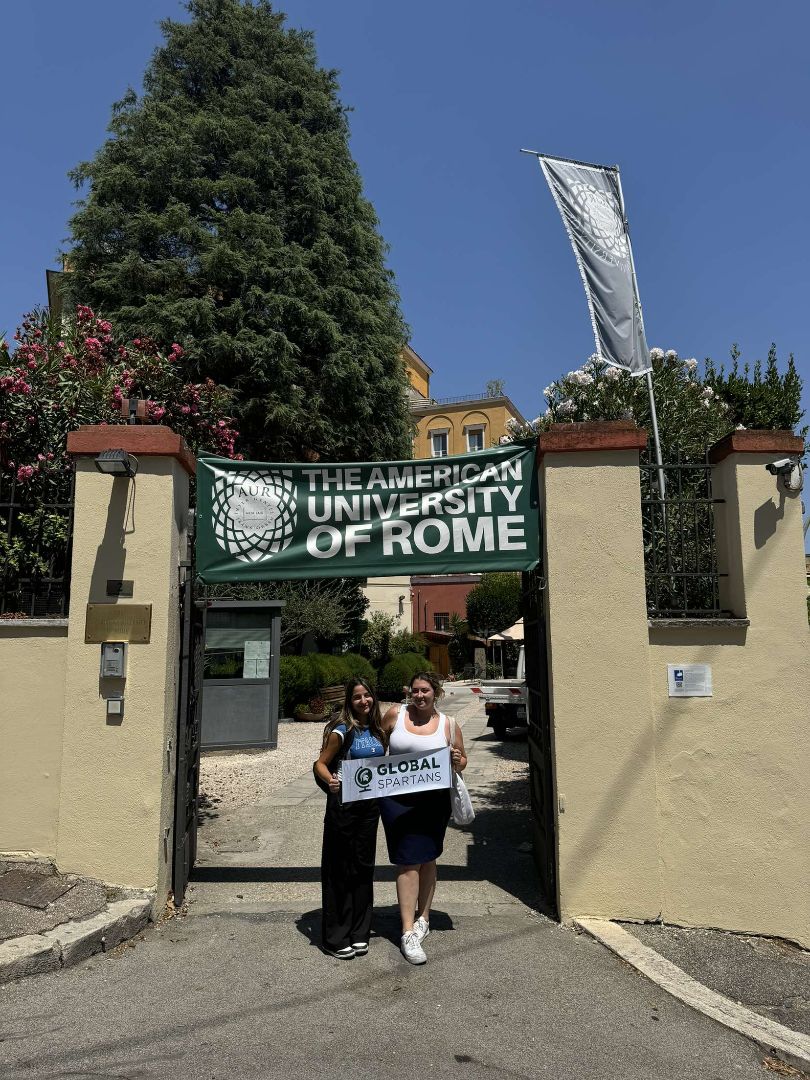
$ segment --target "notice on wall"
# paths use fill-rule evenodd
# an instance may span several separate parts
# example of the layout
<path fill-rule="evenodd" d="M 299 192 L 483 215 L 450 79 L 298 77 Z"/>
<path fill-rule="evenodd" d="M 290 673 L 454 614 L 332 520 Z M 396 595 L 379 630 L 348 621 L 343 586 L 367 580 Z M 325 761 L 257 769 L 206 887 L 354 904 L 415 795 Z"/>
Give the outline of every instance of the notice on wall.
<path fill-rule="evenodd" d="M 243 668 L 243 678 L 269 678 L 270 656 L 270 641 L 246 641 L 244 645 Z"/>
<path fill-rule="evenodd" d="M 668 665 L 668 681 L 669 697 L 713 697 L 711 665 L 705 664 L 681 664 L 679 665 Z"/>
<path fill-rule="evenodd" d="M 449 746 L 416 754 L 389 756 L 374 758 L 345 759 L 342 763 L 342 801 L 345 803 L 395 795 L 410 794 L 452 787 L 452 771 Z"/>

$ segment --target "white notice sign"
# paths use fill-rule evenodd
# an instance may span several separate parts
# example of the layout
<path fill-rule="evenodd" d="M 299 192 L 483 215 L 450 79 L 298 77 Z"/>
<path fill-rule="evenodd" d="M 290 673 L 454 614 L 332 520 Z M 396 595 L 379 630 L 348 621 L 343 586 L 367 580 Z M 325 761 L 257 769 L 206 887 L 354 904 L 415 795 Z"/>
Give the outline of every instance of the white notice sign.
<path fill-rule="evenodd" d="M 269 678 L 270 654 L 270 641 L 246 641 L 244 645 L 243 668 L 243 678 Z"/>
<path fill-rule="evenodd" d="M 342 799 L 343 803 L 395 795 L 410 794 L 440 789 L 449 789 L 452 784 L 452 774 L 449 746 L 416 754 L 354 759 L 347 759 L 342 762 Z"/>
<path fill-rule="evenodd" d="M 669 697 L 713 697 L 711 665 L 705 664 L 681 664 L 679 665 L 668 665 L 668 679 Z"/>

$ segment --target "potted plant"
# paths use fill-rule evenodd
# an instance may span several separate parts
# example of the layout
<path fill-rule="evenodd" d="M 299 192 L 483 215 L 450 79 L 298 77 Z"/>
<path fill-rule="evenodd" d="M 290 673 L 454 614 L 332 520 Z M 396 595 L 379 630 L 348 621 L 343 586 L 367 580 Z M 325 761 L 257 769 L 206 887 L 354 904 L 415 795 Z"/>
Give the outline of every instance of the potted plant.
<path fill-rule="evenodd" d="M 306 704 L 300 704 L 295 707 L 293 715 L 297 721 L 308 722 L 313 722 L 324 721 L 329 716 L 331 709 L 321 696 L 315 696 Z"/>

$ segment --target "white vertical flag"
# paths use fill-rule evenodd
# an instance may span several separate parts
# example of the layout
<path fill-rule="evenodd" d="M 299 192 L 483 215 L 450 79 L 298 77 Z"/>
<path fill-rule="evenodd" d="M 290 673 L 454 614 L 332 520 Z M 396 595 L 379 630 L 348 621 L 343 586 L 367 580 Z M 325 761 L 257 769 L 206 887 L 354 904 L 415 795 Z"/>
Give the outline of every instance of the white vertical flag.
<path fill-rule="evenodd" d="M 537 154 L 538 159 L 570 238 L 586 293 L 598 357 L 606 363 L 624 369 L 637 376 L 651 372 L 651 365 L 644 330 L 618 168 L 587 164 Z"/>

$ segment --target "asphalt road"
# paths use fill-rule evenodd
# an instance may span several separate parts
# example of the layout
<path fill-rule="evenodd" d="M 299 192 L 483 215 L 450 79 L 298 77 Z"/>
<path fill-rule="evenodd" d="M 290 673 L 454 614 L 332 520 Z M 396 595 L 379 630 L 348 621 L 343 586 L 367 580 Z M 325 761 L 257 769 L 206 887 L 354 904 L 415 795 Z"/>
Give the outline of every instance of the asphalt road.
<path fill-rule="evenodd" d="M 523 782 L 508 759 L 516 754 L 493 739 L 471 711 L 464 732 L 471 750 L 470 782 L 480 813 L 470 833 L 451 829 L 424 967 L 410 967 L 397 952 L 399 930 L 390 871 L 381 868 L 376 927 L 368 956 L 344 962 L 320 952 L 317 873 L 322 807 L 302 784 L 252 812 L 251 820 L 213 818 L 205 825 L 207 857 L 195 884 L 188 916 L 166 920 L 110 955 L 95 957 L 79 966 L 0 987 L 0 1077 L 4 1080 L 59 1078 L 106 1080 L 230 1080 L 234 1078 L 438 1078 L 590 1078 L 646 1080 L 763 1080 L 763 1055 L 754 1045 L 675 1001 L 592 940 L 543 917 L 534 899 L 539 896 L 528 850 L 528 815 Z M 217 842 L 230 850 L 217 857 Z"/>

